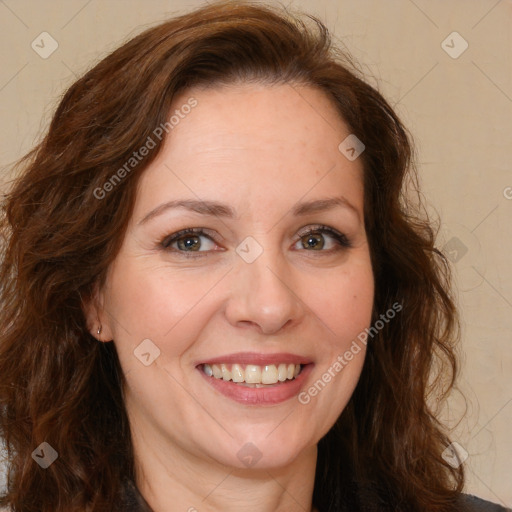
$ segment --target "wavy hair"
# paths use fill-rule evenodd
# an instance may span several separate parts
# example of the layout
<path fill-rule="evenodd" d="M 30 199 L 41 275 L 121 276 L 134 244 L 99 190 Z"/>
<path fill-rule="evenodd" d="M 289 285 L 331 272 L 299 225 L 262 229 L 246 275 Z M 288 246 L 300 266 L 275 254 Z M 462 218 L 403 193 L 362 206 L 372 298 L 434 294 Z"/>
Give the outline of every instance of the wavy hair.
<path fill-rule="evenodd" d="M 91 512 L 116 509 L 125 481 L 134 481 L 134 463 L 129 424 L 123 400 L 123 376 L 113 343 L 99 343 L 88 331 L 82 306 L 118 254 L 133 207 L 139 178 L 160 151 L 162 141 L 102 198 L 98 192 L 168 118 L 174 97 L 188 88 L 243 82 L 302 84 L 322 90 L 350 129 L 367 146 L 363 154 L 365 219 L 375 280 L 374 321 L 396 301 L 404 309 L 368 343 L 366 359 L 357 388 L 340 418 L 319 444 L 313 502 L 321 512 L 367 510 L 364 503 L 379 503 L 383 511 L 450 512 L 463 488 L 463 468 L 452 468 L 441 456 L 449 440 L 435 410 L 436 401 L 445 399 L 457 376 L 456 343 L 459 337 L 458 321 L 450 288 L 450 271 L 445 259 L 435 247 L 436 228 L 426 214 L 418 188 L 411 138 L 389 103 L 365 78 L 347 51 L 334 44 L 326 27 L 313 16 L 291 15 L 281 9 L 248 2 L 217 2 L 145 30 L 95 65 L 66 91 L 41 142 L 17 164 L 18 173 L 3 201 L 1 222 L 2 246 L 0 305 L 0 435 L 4 440 L 9 464 L 7 489 L 0 502 L 19 512 Z M 59 453 L 56 461 L 44 471 L 33 461 L 32 452 L 45 441 Z"/>

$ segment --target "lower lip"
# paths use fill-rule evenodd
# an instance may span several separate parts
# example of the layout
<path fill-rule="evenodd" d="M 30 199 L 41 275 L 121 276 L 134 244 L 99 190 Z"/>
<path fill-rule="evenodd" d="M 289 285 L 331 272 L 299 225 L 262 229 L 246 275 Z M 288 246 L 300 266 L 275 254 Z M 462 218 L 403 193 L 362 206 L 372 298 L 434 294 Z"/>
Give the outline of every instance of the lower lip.
<path fill-rule="evenodd" d="M 303 366 L 300 374 L 292 380 L 288 380 L 280 384 L 259 388 L 253 388 L 239 385 L 231 381 L 226 381 L 212 377 L 206 375 L 201 368 L 197 369 L 210 385 L 225 396 L 237 402 L 247 405 L 271 405 L 280 403 L 290 399 L 298 395 L 303 384 L 312 369 L 313 364 L 308 364 Z"/>

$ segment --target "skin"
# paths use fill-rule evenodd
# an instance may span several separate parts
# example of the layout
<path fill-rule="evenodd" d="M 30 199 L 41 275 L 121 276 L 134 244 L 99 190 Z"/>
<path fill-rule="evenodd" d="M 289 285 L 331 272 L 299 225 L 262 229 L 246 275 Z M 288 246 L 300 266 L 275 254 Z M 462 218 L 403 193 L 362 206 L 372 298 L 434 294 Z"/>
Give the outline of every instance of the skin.
<path fill-rule="evenodd" d="M 125 398 L 133 436 L 138 487 L 155 512 L 171 510 L 275 512 L 312 510 L 312 496 L 318 443 L 343 411 L 358 381 L 364 360 L 364 348 L 306 405 L 293 398 L 278 404 L 257 406 L 241 404 L 222 395 L 207 383 L 196 366 L 198 362 L 235 352 L 288 352 L 309 357 L 315 364 L 302 390 L 316 382 L 370 323 L 374 289 L 369 249 L 364 227 L 362 160 L 349 161 L 337 148 L 350 132 L 324 93 L 308 86 L 238 84 L 189 90 L 174 100 L 177 109 L 193 96 L 199 104 L 173 128 L 161 152 L 141 176 L 133 215 L 120 251 L 87 314 L 93 335 L 102 324 L 101 341 L 114 341 L 126 379 Z M 197 199 L 223 202 L 237 212 L 234 218 L 198 214 L 181 208 L 168 209 L 141 222 L 156 207 L 173 199 Z M 216 240 L 200 235 L 200 257 L 195 259 L 160 244 L 163 238 L 187 227 L 205 228 Z M 353 207 L 338 207 L 300 217 L 290 214 L 295 203 L 341 196 Z M 325 246 L 311 249 L 300 228 L 319 224 L 330 226 L 350 239 L 351 248 L 341 247 L 329 233 L 319 235 Z M 246 263 L 235 249 L 249 235 L 261 245 L 263 252 L 253 263 Z M 161 354 L 147 367 L 133 353 L 143 339 L 151 339 Z M 256 446 L 262 458 L 249 468 L 236 455 L 247 442 Z"/>

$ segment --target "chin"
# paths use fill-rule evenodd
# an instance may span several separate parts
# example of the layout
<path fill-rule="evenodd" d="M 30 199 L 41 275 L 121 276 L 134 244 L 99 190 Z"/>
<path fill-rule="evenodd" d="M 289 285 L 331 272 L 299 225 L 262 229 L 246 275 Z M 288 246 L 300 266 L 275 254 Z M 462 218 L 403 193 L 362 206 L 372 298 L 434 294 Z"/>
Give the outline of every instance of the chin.
<path fill-rule="evenodd" d="M 290 432 L 284 431 L 272 438 L 274 434 L 271 433 L 276 426 L 275 424 L 272 428 L 266 429 L 258 435 L 256 432 L 253 436 L 236 436 L 238 440 L 231 440 L 230 445 L 221 453 L 217 453 L 214 458 L 221 464 L 242 469 L 267 470 L 285 467 L 291 464 L 310 446 L 314 445 L 314 443 L 309 444 L 293 439 L 294 435 Z M 282 441 L 287 438 L 286 444 Z"/>

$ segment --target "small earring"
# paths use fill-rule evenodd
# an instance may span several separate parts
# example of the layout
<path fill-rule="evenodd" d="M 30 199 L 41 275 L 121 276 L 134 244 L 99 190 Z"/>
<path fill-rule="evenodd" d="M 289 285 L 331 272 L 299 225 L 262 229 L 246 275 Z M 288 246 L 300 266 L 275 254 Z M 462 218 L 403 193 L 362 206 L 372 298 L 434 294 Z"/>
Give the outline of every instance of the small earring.
<path fill-rule="evenodd" d="M 99 336 L 101 332 L 102 328 L 101 323 L 99 327 L 98 326 L 97 335 Z"/>

